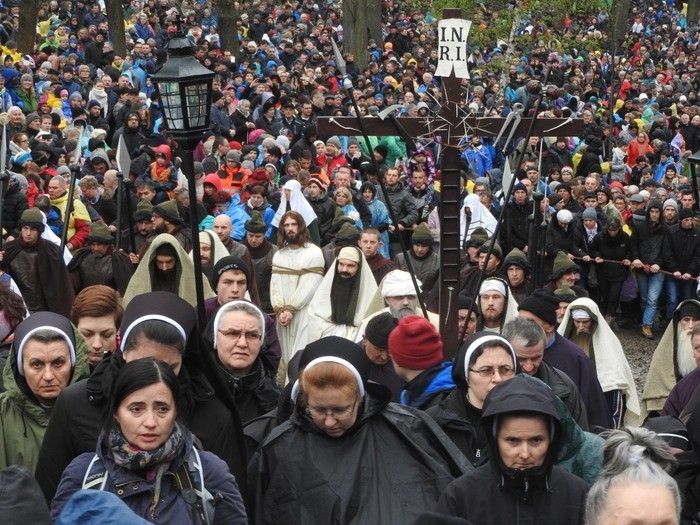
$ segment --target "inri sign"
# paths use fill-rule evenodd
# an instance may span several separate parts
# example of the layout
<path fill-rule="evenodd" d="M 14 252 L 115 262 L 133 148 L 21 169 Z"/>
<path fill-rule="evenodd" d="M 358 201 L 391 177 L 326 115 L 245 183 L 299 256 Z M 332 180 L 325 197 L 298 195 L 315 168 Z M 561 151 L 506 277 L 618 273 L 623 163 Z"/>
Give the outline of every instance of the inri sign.
<path fill-rule="evenodd" d="M 470 79 L 467 64 L 467 38 L 472 22 L 460 19 L 444 19 L 439 22 L 438 29 L 439 44 L 438 47 L 438 63 L 435 75 L 444 77 L 449 76 L 453 68 L 456 78 Z"/>

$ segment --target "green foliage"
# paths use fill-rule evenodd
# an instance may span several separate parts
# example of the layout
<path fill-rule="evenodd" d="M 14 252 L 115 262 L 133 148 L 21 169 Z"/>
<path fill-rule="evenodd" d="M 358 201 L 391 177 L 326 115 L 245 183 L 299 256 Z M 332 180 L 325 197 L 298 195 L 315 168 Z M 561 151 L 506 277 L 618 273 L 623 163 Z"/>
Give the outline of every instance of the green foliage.
<path fill-rule="evenodd" d="M 479 47 L 494 46 L 498 39 L 508 41 L 516 11 L 510 8 L 508 0 L 494 0 L 478 3 L 473 0 L 436 0 L 429 2 L 422 0 L 410 0 L 404 4 L 407 9 L 428 12 L 440 19 L 444 8 L 462 8 L 463 17 L 473 22 L 469 38 L 470 45 Z M 530 22 L 539 27 L 549 27 L 559 30 L 563 29 L 564 21 L 568 16 L 580 13 L 598 13 L 602 11 L 609 11 L 612 5 L 612 0 L 526 0 L 519 3 L 518 14 L 523 22 Z M 560 52 L 569 51 L 574 48 L 590 51 L 600 50 L 607 42 L 591 40 L 583 42 L 574 38 L 560 38 L 561 45 Z M 526 53 L 531 52 L 538 44 L 539 38 L 533 38 L 529 35 L 518 35 L 513 42 L 520 45 Z M 495 20 L 491 17 L 491 13 L 496 13 Z"/>

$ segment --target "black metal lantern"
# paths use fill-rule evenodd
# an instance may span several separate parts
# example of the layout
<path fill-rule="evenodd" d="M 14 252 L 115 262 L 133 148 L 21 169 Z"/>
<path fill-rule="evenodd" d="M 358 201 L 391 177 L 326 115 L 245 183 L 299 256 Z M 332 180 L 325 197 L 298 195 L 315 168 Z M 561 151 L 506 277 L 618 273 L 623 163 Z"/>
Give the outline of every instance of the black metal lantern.
<path fill-rule="evenodd" d="M 169 57 L 161 69 L 152 77 L 156 82 L 162 105 L 164 117 L 168 131 L 176 140 L 199 140 L 202 133 L 209 128 L 212 88 L 212 81 L 215 73 L 204 67 L 193 55 L 194 45 L 187 37 L 178 36 L 169 42 L 167 46 Z"/>
<path fill-rule="evenodd" d="M 158 73 L 153 76 L 161 101 L 167 132 L 178 144 L 178 153 L 182 160 L 182 169 L 188 181 L 189 205 L 189 223 L 192 234 L 194 276 L 197 300 L 198 324 L 201 332 L 205 327 L 205 317 L 203 279 L 198 227 L 198 204 L 196 192 L 193 151 L 205 131 L 209 130 L 212 92 L 212 83 L 215 73 L 202 66 L 193 54 L 194 44 L 181 33 L 176 33 L 174 37 L 168 44 L 169 57 Z"/>

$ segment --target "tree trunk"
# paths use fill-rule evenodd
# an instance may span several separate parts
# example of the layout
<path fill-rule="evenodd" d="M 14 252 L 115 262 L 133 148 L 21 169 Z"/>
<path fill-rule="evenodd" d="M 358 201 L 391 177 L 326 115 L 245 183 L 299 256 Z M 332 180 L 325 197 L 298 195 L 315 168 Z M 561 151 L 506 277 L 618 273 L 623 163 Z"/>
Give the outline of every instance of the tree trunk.
<path fill-rule="evenodd" d="M 617 0 L 610 9 L 611 19 L 611 24 L 615 25 L 614 33 L 616 40 L 613 45 L 619 48 L 619 44 L 623 41 L 626 34 L 629 29 L 630 23 L 629 16 L 630 4 L 630 0 Z"/>
<path fill-rule="evenodd" d="M 343 53 L 353 53 L 356 65 L 362 70 L 368 63 L 368 38 L 369 20 L 373 17 L 368 13 L 371 7 L 375 8 L 374 14 L 374 18 L 381 21 L 381 12 L 375 9 L 381 9 L 379 1 L 375 0 L 344 0 L 343 5 Z M 377 44 L 381 47 L 381 35 Z"/>
<path fill-rule="evenodd" d="M 382 38 L 382 0 L 366 0 L 366 12 L 371 13 L 376 13 L 378 16 L 370 16 L 368 22 L 369 38 L 374 39 L 380 49 L 383 49 Z M 368 56 L 367 48 L 367 44 L 366 42 L 364 53 L 361 55 L 356 55 L 357 59 L 361 56 L 364 57 Z M 363 67 L 366 63 L 363 60 Z"/>
<path fill-rule="evenodd" d="M 687 22 L 688 26 L 696 24 L 700 19 L 700 0 L 687 0 Z"/>
<path fill-rule="evenodd" d="M 23 54 L 33 54 L 35 46 L 37 34 L 36 27 L 41 0 L 26 0 L 22 2 L 19 19 L 18 38 L 17 44 L 19 52 Z"/>
<path fill-rule="evenodd" d="M 122 4 L 121 0 L 105 0 L 105 6 L 109 29 L 109 38 L 110 42 L 113 46 L 115 54 L 122 57 L 127 56 L 127 50 L 125 32 L 125 27 Z"/>
<path fill-rule="evenodd" d="M 236 21 L 238 14 L 233 0 L 215 0 L 214 7 L 219 16 L 218 32 L 221 41 L 220 45 L 222 49 L 230 51 L 233 57 L 237 57 L 239 52 L 239 45 Z"/>

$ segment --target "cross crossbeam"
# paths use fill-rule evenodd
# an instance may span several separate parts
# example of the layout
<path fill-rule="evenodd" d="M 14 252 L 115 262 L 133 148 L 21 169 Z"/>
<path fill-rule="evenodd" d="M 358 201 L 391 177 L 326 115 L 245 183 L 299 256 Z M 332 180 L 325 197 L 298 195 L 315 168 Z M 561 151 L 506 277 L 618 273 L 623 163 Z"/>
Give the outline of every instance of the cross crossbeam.
<path fill-rule="evenodd" d="M 412 138 L 432 141 L 439 137 L 441 146 L 441 158 L 436 160 L 441 170 L 440 222 L 441 226 L 440 263 L 440 330 L 444 345 L 445 358 L 454 357 L 458 350 L 458 332 L 457 328 L 460 263 L 462 250 L 460 235 L 461 192 L 463 186 L 460 174 L 460 145 L 468 135 L 498 136 L 506 122 L 506 118 L 490 117 L 480 118 L 469 116 L 462 107 L 463 97 L 461 91 L 462 78 L 468 78 L 466 67 L 466 38 L 470 24 L 466 24 L 463 31 L 456 30 L 442 31 L 449 39 L 439 44 L 446 49 L 440 55 L 449 59 L 446 67 L 439 63 L 438 71 L 449 71 L 449 76 L 440 76 L 442 92 L 440 112 L 424 117 L 400 117 L 395 119 Z M 543 137 L 570 136 L 581 136 L 584 130 L 583 120 L 570 118 L 544 118 L 536 117 L 533 136 Z M 317 125 L 319 136 L 355 136 L 362 135 L 361 127 L 357 117 L 319 117 Z M 361 116 L 363 130 L 370 136 L 400 135 L 392 119 L 378 116 Z M 514 130 L 508 129 L 508 136 L 517 137 L 527 136 L 533 117 L 522 117 Z M 446 27 L 460 27 L 461 9 L 443 9 L 443 20 L 454 19 Z"/>

